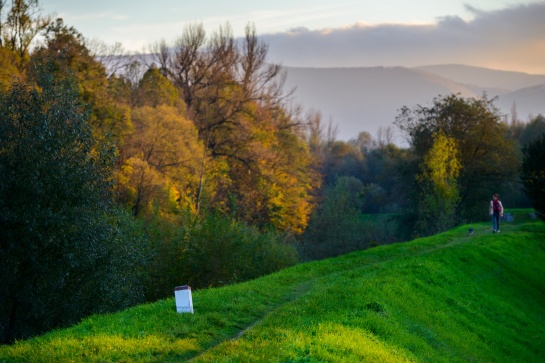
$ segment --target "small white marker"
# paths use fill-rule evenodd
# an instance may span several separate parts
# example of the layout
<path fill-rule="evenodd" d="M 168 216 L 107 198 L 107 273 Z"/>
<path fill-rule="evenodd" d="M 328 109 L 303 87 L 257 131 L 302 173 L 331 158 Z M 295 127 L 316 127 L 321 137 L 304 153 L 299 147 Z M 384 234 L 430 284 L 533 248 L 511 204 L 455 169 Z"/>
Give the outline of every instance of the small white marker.
<path fill-rule="evenodd" d="M 178 313 L 194 313 L 192 301 L 192 297 L 191 290 L 190 286 L 185 285 L 183 286 L 179 286 L 174 289 L 176 305 L 176 309 Z"/>

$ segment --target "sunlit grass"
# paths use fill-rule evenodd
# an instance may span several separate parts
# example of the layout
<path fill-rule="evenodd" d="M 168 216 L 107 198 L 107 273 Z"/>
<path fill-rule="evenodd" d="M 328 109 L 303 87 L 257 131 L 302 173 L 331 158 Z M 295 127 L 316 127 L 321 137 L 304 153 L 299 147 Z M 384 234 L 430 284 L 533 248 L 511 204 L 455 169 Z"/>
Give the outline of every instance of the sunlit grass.
<path fill-rule="evenodd" d="M 207 362 L 252 362 L 257 361 L 292 362 L 541 362 L 545 353 L 545 224 L 524 218 L 502 225 L 502 234 L 491 234 L 488 223 L 473 224 L 474 235 L 467 234 L 469 226 L 461 226 L 444 234 L 407 243 L 380 247 L 327 260 L 300 265 L 250 282 L 221 288 L 193 292 L 195 314 L 176 314 L 173 298 L 133 308 L 116 314 L 90 317 L 72 328 L 55 331 L 40 337 L 0 348 L 0 361 L 13 362 L 87 361 L 154 362 L 193 360 Z"/>

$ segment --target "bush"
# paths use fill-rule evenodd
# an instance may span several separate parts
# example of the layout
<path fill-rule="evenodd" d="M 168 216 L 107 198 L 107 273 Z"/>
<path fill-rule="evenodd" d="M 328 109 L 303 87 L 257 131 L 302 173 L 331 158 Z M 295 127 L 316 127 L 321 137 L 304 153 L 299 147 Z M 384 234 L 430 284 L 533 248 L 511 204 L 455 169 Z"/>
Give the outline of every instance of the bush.
<path fill-rule="evenodd" d="M 146 301 L 154 301 L 173 296 L 174 287 L 183 283 L 180 270 L 180 262 L 183 254 L 187 247 L 186 232 L 185 228 L 180 227 L 168 219 L 162 218 L 158 213 L 150 216 L 144 224 L 146 237 L 150 241 L 148 252 L 150 259 L 148 266 L 145 293 Z"/>
<path fill-rule="evenodd" d="M 180 260 L 179 269 L 180 283 L 188 284 L 195 288 L 218 286 L 249 280 L 281 269 L 295 264 L 297 260 L 296 250 L 292 245 L 281 239 L 279 235 L 274 232 L 263 232 L 242 222 L 238 222 L 216 213 L 210 213 L 185 231 L 187 244 Z"/>
<path fill-rule="evenodd" d="M 196 217 L 189 211 L 183 211 L 174 218 L 157 213 L 147 216 L 145 221 L 140 220 L 148 242 L 145 253 L 149 261 L 146 267 L 146 273 L 142 275 L 145 286 L 145 300 L 150 302 L 173 296 L 174 287 L 189 284 L 193 289 L 219 286 L 244 281 L 274 272 L 297 263 L 298 259 L 294 243 L 286 236 L 273 231 L 263 232 L 243 222 L 237 222 L 222 214 L 213 212 Z"/>

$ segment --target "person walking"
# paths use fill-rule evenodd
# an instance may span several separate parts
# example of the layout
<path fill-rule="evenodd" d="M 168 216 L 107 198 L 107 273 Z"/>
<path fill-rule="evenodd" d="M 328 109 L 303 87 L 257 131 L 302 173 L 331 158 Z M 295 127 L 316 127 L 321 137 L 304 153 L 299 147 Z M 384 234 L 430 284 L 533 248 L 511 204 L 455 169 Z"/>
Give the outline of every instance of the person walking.
<path fill-rule="evenodd" d="M 489 213 L 492 218 L 492 227 L 493 233 L 499 233 L 500 231 L 500 219 L 503 215 L 504 210 L 503 206 L 501 202 L 498 198 L 499 198 L 498 194 L 493 194 L 493 197 L 490 203 L 489 212 Z"/>

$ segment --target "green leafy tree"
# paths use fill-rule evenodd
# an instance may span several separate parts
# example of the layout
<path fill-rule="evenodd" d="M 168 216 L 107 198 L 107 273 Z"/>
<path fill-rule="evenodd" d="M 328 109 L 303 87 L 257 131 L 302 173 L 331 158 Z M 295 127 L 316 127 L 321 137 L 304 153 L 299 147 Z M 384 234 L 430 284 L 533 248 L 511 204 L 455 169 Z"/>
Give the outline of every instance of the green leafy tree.
<path fill-rule="evenodd" d="M 545 133 L 545 116 L 539 114 L 539 115 L 531 119 L 529 123 L 525 124 L 525 125 L 519 140 L 521 146 L 523 147 L 529 143 L 541 137 L 542 134 Z"/>
<path fill-rule="evenodd" d="M 2 281 L 0 288 L 0 342 L 4 343 L 38 334 L 49 329 L 75 323 L 85 315 L 122 308 L 141 301 L 143 293 L 138 281 L 140 263 L 143 262 L 138 234 L 126 217 L 112 208 L 111 177 L 114 153 L 112 148 L 97 144 L 87 122 L 88 112 L 81 102 L 77 85 L 67 77 L 57 78 L 48 66 L 33 72 L 39 89 L 17 82 L 9 92 L 0 96 L 0 274 Z"/>
<path fill-rule="evenodd" d="M 528 144 L 523 149 L 523 160 L 520 178 L 524 186 L 524 190 L 530 200 L 532 205 L 541 219 L 545 221 L 545 144 L 545 132 L 541 136 Z"/>
<path fill-rule="evenodd" d="M 153 64 L 146 70 L 146 66 L 136 59 L 124 66 L 122 74 L 118 75 L 114 74 L 109 77 L 109 87 L 113 96 L 119 103 L 127 105 L 132 109 L 145 106 L 156 107 L 160 105 L 176 106 L 185 110 L 185 106 L 179 97 L 179 93 L 175 86 L 163 75 L 157 67 Z"/>
<path fill-rule="evenodd" d="M 342 176 L 352 176 L 357 178 L 361 178 L 365 171 L 365 156 L 358 147 L 348 142 L 340 141 L 334 141 L 328 143 L 325 149 L 325 156 L 322 169 L 324 176 L 324 183 L 329 185 L 335 183 L 337 177 Z"/>
<path fill-rule="evenodd" d="M 308 259 L 319 259 L 338 255 L 359 249 L 364 249 L 369 246 L 369 242 L 364 236 L 360 208 L 365 189 L 362 182 L 353 176 L 343 176 L 336 179 L 336 183 L 325 187 L 324 199 L 313 215 L 308 228 L 303 236 L 303 243 L 302 254 Z"/>
<path fill-rule="evenodd" d="M 362 180 L 365 184 L 370 186 L 374 185 L 378 187 L 374 192 L 366 194 L 366 199 L 372 203 L 367 203 L 364 207 L 364 211 L 374 213 L 381 212 L 396 213 L 406 208 L 408 204 L 407 194 L 402 191 L 409 189 L 410 181 L 408 183 L 406 176 L 411 164 L 411 151 L 405 148 L 400 148 L 393 144 L 388 144 L 381 146 L 379 146 L 368 151 L 365 158 L 366 162 L 365 171 Z M 367 199 L 373 195 L 382 196 L 380 199 Z"/>
<path fill-rule="evenodd" d="M 165 76 L 153 65 L 144 73 L 144 74 L 141 80 L 140 80 L 138 89 L 140 97 L 139 106 L 148 106 L 155 107 L 162 105 L 175 106 L 179 97 L 179 92 Z"/>
<path fill-rule="evenodd" d="M 180 257 L 173 263 L 177 263 L 179 280 L 186 281 L 193 286 L 202 288 L 225 285 L 255 278 L 294 265 L 297 261 L 297 255 L 294 246 L 285 242 L 281 235 L 271 231 L 267 232 L 261 232 L 255 227 L 250 226 L 243 222 L 237 222 L 224 215 L 212 212 L 201 218 L 193 226 L 186 226 L 185 233 L 186 243 Z"/>
<path fill-rule="evenodd" d="M 486 208 L 483 208 L 483 200 L 487 200 L 492 191 L 502 192 L 505 187 L 516 178 L 519 161 L 517 157 L 516 143 L 508 138 L 508 126 L 502 120 L 502 116 L 491 100 L 485 98 L 464 98 L 458 95 L 450 95 L 434 99 L 433 105 L 427 107 L 418 105 L 414 110 L 404 106 L 396 119 L 396 125 L 405 132 L 415 156 L 414 175 L 417 175 L 425 157 L 434 146 L 434 135 L 441 130 L 447 138 L 455 140 L 459 151 L 460 173 L 456 180 L 458 185 L 459 201 L 457 211 L 457 223 L 467 220 L 477 220 L 486 216 Z M 410 192 L 415 196 L 421 196 L 413 188 Z M 419 203 L 415 199 L 414 204 Z"/>

